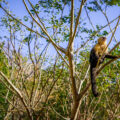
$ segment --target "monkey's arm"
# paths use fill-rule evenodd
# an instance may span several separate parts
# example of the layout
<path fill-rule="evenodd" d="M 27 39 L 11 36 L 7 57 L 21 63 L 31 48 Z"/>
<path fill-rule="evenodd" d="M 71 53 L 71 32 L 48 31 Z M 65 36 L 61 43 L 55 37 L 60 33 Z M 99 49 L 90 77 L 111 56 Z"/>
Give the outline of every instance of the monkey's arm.
<path fill-rule="evenodd" d="M 109 54 L 107 54 L 106 53 L 105 58 L 113 59 L 118 58 L 118 56 L 114 56 Z"/>

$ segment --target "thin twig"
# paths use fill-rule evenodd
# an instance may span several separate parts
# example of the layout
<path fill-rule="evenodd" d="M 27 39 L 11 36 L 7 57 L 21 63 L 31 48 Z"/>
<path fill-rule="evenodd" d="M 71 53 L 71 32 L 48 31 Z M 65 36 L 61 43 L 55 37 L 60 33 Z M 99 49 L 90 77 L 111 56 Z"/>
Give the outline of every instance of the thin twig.
<path fill-rule="evenodd" d="M 11 87 L 17 94 L 19 97 L 25 108 L 28 114 L 30 120 L 32 120 L 31 114 L 27 106 L 26 102 L 25 102 L 21 93 L 13 84 L 4 74 L 1 70 L 0 73 L 0 74 Z"/>
<path fill-rule="evenodd" d="M 111 25 L 110 27 L 109 20 L 106 14 L 102 9 L 100 5 L 99 5 L 97 1 L 96 0 L 97 5 L 99 8 L 101 12 L 102 12 L 106 19 L 109 25 L 110 30 L 112 33 Z M 114 34 L 114 38 L 116 41 L 117 43 L 117 40 Z"/>
<path fill-rule="evenodd" d="M 100 73 L 100 71 L 106 67 L 108 65 L 116 60 L 120 58 L 120 56 L 117 56 L 119 57 L 111 60 L 110 60 L 102 66 L 101 66 L 99 70 L 97 71 L 96 76 Z"/>
<path fill-rule="evenodd" d="M 96 32 L 94 36 L 92 36 L 92 33 L 91 36 L 88 38 L 96 36 L 101 30 L 108 26 L 112 23 L 119 18 L 119 16 L 117 17 L 111 21 L 107 24 L 97 31 Z M 76 50 L 75 50 L 74 54 L 77 54 L 81 48 L 83 48 L 90 40 L 89 38 L 87 41 Z M 113 31 L 115 28 L 111 31 L 113 32 Z M 111 32 L 110 31 L 110 33 L 111 33 Z M 108 35 L 107 34 L 107 36 L 108 36 Z"/>
<path fill-rule="evenodd" d="M 86 1 L 86 0 L 85 1 L 83 0 L 81 1 L 80 9 L 79 9 L 78 15 L 76 19 L 75 29 L 72 38 L 70 40 L 68 45 L 68 48 L 67 48 L 68 51 L 70 48 L 74 40 L 74 38 L 76 34 L 77 28 L 79 23 L 80 15 L 81 15 L 82 10 L 83 6 Z M 71 10 L 72 10 L 72 9 Z M 72 13 L 72 12 L 71 12 Z M 71 22 L 72 22 L 72 21 Z M 72 23 L 71 24 L 72 24 Z"/>
<path fill-rule="evenodd" d="M 118 48 L 118 46 L 120 43 L 119 41 L 109 52 L 109 55 L 117 46 Z"/>
<path fill-rule="evenodd" d="M 53 40 L 48 33 L 41 25 L 34 17 L 28 8 L 27 4 L 26 4 L 25 0 L 23 0 L 23 2 L 25 6 L 27 11 L 31 17 L 35 22 L 47 36 L 49 39 L 49 40 L 55 48 L 66 54 L 66 50 L 63 48 L 57 45 Z"/>
<path fill-rule="evenodd" d="M 6 14 L 10 16 L 13 20 L 15 20 L 25 27 L 29 30 L 33 32 L 46 39 L 46 40 L 50 40 L 48 38 L 42 35 L 36 31 L 33 30 L 24 24 L 19 20 L 11 15 L 11 14 L 8 13 L 7 10 L 5 10 L 1 5 L 1 7 Z"/>
<path fill-rule="evenodd" d="M 31 0 L 28 0 L 28 1 L 35 13 L 39 20 L 43 26 L 43 27 L 47 32 L 47 30 L 44 24 L 38 15 L 38 14 L 35 9 L 33 5 L 30 1 Z"/>
<path fill-rule="evenodd" d="M 73 31 L 74 19 L 74 0 L 71 0 L 71 19 L 70 30 L 70 34 L 69 43 L 68 48 L 69 46 L 68 51 L 71 46 L 72 42 Z"/>
<path fill-rule="evenodd" d="M 89 65 L 85 75 L 83 80 L 81 80 L 79 87 L 78 94 L 80 94 L 81 87 L 83 82 L 84 82 L 87 77 L 88 73 L 89 73 L 90 65 Z"/>
<path fill-rule="evenodd" d="M 85 6 L 85 10 L 89 21 L 94 30 L 95 32 L 96 30 L 90 18 L 87 10 Z"/>

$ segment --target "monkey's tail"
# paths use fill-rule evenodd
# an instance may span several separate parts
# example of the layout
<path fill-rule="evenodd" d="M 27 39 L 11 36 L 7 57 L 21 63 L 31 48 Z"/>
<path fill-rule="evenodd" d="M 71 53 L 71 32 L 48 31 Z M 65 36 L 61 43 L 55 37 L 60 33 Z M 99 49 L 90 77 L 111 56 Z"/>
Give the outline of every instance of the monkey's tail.
<path fill-rule="evenodd" d="M 90 69 L 91 80 L 92 90 L 94 96 L 97 97 L 99 95 L 97 91 L 96 82 L 96 78 L 95 80 L 96 76 L 96 68 L 91 66 Z"/>

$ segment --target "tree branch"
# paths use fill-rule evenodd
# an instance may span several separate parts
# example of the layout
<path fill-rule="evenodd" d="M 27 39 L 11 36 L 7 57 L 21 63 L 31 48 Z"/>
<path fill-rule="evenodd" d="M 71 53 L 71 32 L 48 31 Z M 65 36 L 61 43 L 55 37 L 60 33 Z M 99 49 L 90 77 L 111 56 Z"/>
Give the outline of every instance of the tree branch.
<path fill-rule="evenodd" d="M 51 42 L 53 46 L 65 54 L 66 54 L 66 50 L 63 48 L 57 45 L 52 39 L 48 33 L 41 25 L 33 16 L 29 9 L 28 8 L 27 3 L 26 5 L 25 0 L 23 0 L 24 6 L 25 4 L 26 9 L 31 17 L 35 22 L 47 36 L 48 37 L 50 42 Z"/>
<path fill-rule="evenodd" d="M 19 89 L 16 88 L 10 80 L 6 77 L 2 71 L 0 71 L 0 74 L 4 79 L 11 87 L 17 94 L 19 97 L 25 108 L 27 112 L 30 119 L 31 120 L 32 120 L 31 114 L 27 106 L 26 102 L 25 102 L 21 93 L 19 90 Z"/>
<path fill-rule="evenodd" d="M 116 58 L 108 61 L 108 62 L 101 66 L 99 70 L 97 71 L 96 76 L 100 73 L 102 69 L 103 69 L 108 65 L 116 60 L 120 58 L 120 56 L 119 56 Z"/>
<path fill-rule="evenodd" d="M 112 23 L 119 18 L 119 16 L 117 17 L 111 21 L 110 20 L 109 24 L 107 24 L 100 29 L 101 30 L 96 31 L 95 35 L 94 36 L 98 34 L 99 32 L 110 24 Z M 76 50 L 75 50 L 74 54 L 77 54 L 81 48 L 83 48 L 90 40 L 89 38 L 87 41 Z M 92 33 L 90 37 L 94 37 L 92 35 Z M 114 30 L 116 28 L 115 26 Z"/>
<path fill-rule="evenodd" d="M 5 10 L 1 5 L 0 8 L 2 8 L 3 11 L 14 20 L 18 22 L 30 31 L 31 31 L 46 39 L 47 41 L 48 39 L 48 38 L 42 35 L 36 31 L 33 30 L 24 24 L 19 20 L 11 15 L 11 14 L 6 11 L 8 10 Z"/>
<path fill-rule="evenodd" d="M 68 47 L 67 51 L 68 50 L 69 50 L 73 42 L 75 35 L 76 35 L 77 27 L 79 23 L 80 16 L 82 11 L 83 6 L 86 1 L 87 0 L 83 1 L 85 0 L 82 0 L 81 3 L 80 7 L 77 18 L 76 19 L 75 29 L 72 37 L 69 42 Z"/>
<path fill-rule="evenodd" d="M 73 30 L 74 18 L 74 0 L 71 0 L 71 19 L 70 32 L 69 44 L 68 46 L 70 49 L 72 42 L 71 44 L 73 34 Z M 69 49 L 68 48 L 68 50 L 69 50 Z"/>
<path fill-rule="evenodd" d="M 95 31 L 96 31 L 94 26 L 89 16 L 87 9 L 85 7 L 86 14 L 91 25 Z"/>
<path fill-rule="evenodd" d="M 78 97 L 78 100 L 80 100 L 87 91 L 89 88 L 91 84 L 92 83 L 88 83 L 86 87 L 84 88 L 82 92 L 81 91 Z"/>
<path fill-rule="evenodd" d="M 106 14 L 101 8 L 101 6 L 97 3 L 99 2 L 96 2 L 98 7 L 99 7 L 100 11 L 102 12 L 105 17 L 107 21 L 111 32 L 112 32 L 112 31 L 111 27 L 109 23 L 110 23 L 108 18 Z M 116 35 L 113 36 L 117 43 L 117 40 L 115 36 Z"/>
<path fill-rule="evenodd" d="M 35 13 L 39 20 L 43 26 L 43 27 L 47 32 L 47 30 L 44 24 L 38 15 L 38 14 L 35 9 L 33 5 L 30 1 L 31 0 L 28 0 L 28 1 Z"/>
<path fill-rule="evenodd" d="M 112 38 L 113 38 L 116 31 L 117 27 L 119 23 L 120 17 L 119 17 L 114 31 L 113 32 L 110 40 L 107 46 L 103 52 L 102 56 L 110 44 L 112 40 Z"/>
<path fill-rule="evenodd" d="M 109 51 L 109 55 L 120 43 L 120 42 L 119 42 Z"/>

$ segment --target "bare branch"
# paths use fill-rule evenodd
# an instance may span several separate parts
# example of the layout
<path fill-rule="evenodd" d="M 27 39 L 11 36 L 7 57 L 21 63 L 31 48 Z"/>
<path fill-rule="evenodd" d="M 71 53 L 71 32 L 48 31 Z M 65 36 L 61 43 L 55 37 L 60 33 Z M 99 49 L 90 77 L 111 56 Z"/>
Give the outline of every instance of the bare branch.
<path fill-rule="evenodd" d="M 120 42 L 119 42 L 109 51 L 109 55 L 120 43 Z"/>
<path fill-rule="evenodd" d="M 55 48 L 57 52 L 65 63 L 66 63 L 66 64 L 69 68 L 69 65 L 67 61 L 66 60 L 59 51 Z"/>
<path fill-rule="evenodd" d="M 106 35 L 106 37 L 110 35 L 112 33 L 113 33 L 114 30 L 116 26 Z M 118 28 L 120 25 L 120 24 L 117 26 Z M 117 42 L 117 41 L 116 40 L 116 42 Z"/>
<path fill-rule="evenodd" d="M 26 5 L 25 0 L 23 0 L 24 6 L 25 4 L 26 9 L 31 17 L 35 22 L 47 36 L 48 37 L 50 42 L 51 42 L 53 46 L 65 54 L 66 54 L 66 50 L 63 48 L 57 45 L 53 40 L 48 33 L 41 25 L 34 17 L 28 8 L 27 3 Z"/>
<path fill-rule="evenodd" d="M 80 7 L 77 18 L 76 19 L 75 29 L 73 34 L 72 39 L 70 39 L 68 46 L 68 50 L 69 50 L 74 40 L 74 38 L 76 34 L 77 29 L 79 22 L 80 17 L 84 3 L 87 1 L 85 0 L 86 1 L 82 0 L 81 3 Z"/>
<path fill-rule="evenodd" d="M 112 40 L 112 38 L 113 38 L 117 28 L 119 24 L 120 18 L 120 17 L 119 17 L 114 31 L 113 30 L 112 36 L 107 46 L 107 49 L 110 44 Z"/>
<path fill-rule="evenodd" d="M 79 101 L 88 90 L 91 84 L 92 83 L 88 83 L 84 89 L 84 90 L 81 91 L 78 97 L 78 99 Z"/>
<path fill-rule="evenodd" d="M 59 116 L 64 120 L 69 120 L 69 118 L 66 118 L 59 113 L 51 106 L 50 105 L 50 109 L 51 109 Z"/>
<path fill-rule="evenodd" d="M 119 16 L 117 17 L 104 26 L 100 29 L 97 33 L 101 31 L 103 29 L 108 26 L 112 23 L 119 18 Z"/>
<path fill-rule="evenodd" d="M 98 75 L 102 69 L 103 69 L 108 65 L 116 60 L 120 58 L 120 56 L 118 56 L 118 57 L 109 61 L 102 66 L 101 66 L 99 70 L 98 70 L 96 75 Z"/>
<path fill-rule="evenodd" d="M 97 31 L 96 32 L 94 36 L 98 34 L 101 30 L 108 26 L 112 23 L 119 18 L 119 16 L 117 17 L 104 26 L 99 30 Z M 83 48 L 90 40 L 89 38 L 85 43 L 78 48 L 77 49 L 74 53 L 75 54 L 77 54 L 81 48 Z M 112 31 L 112 33 L 114 29 L 115 31 L 116 26 Z M 92 38 L 92 33 L 91 36 Z M 111 32 L 110 31 L 110 33 L 111 33 Z"/>
<path fill-rule="evenodd" d="M 87 77 L 88 73 L 89 73 L 90 65 L 89 65 L 85 75 L 83 80 L 81 80 L 81 82 L 79 86 L 78 93 L 79 94 L 80 94 L 81 86 L 83 82 L 84 82 Z"/>
<path fill-rule="evenodd" d="M 105 17 L 107 21 L 111 32 L 112 32 L 112 29 L 109 23 L 110 23 L 108 18 L 106 14 L 101 8 L 101 6 L 97 3 L 99 2 L 96 2 L 100 10 L 103 14 Z M 114 38 L 116 41 L 117 43 L 117 40 L 114 34 Z"/>
<path fill-rule="evenodd" d="M 96 31 L 94 26 L 89 16 L 87 9 L 85 8 L 86 13 L 89 21 L 94 30 Z"/>
<path fill-rule="evenodd" d="M 28 1 L 32 8 L 35 12 L 36 15 L 43 26 L 43 27 L 47 32 L 45 25 L 44 24 L 38 15 L 33 5 L 30 1 L 31 0 L 28 0 Z"/>
<path fill-rule="evenodd" d="M 0 73 L 0 74 L 11 87 L 17 94 L 19 97 L 25 108 L 27 112 L 30 119 L 31 120 L 32 120 L 31 114 L 27 106 L 26 102 L 25 102 L 21 93 L 13 84 L 4 74 L 1 70 Z"/>
<path fill-rule="evenodd" d="M 71 0 L 71 19 L 70 30 L 70 34 L 69 43 L 68 48 L 69 46 L 68 50 L 70 48 L 72 43 L 71 44 L 73 34 L 73 30 L 74 20 L 74 0 Z"/>
<path fill-rule="evenodd" d="M 77 49 L 74 53 L 75 54 L 77 54 L 81 48 L 85 47 L 85 46 L 90 40 L 89 38 L 85 43 L 78 48 Z"/>
<path fill-rule="evenodd" d="M 11 15 L 11 14 L 6 11 L 8 10 L 5 10 L 1 5 L 2 10 L 14 20 L 15 20 L 28 29 L 28 30 L 33 32 L 46 39 L 47 40 L 49 39 L 47 38 L 36 31 L 33 30 L 24 24 L 19 20 Z"/>

